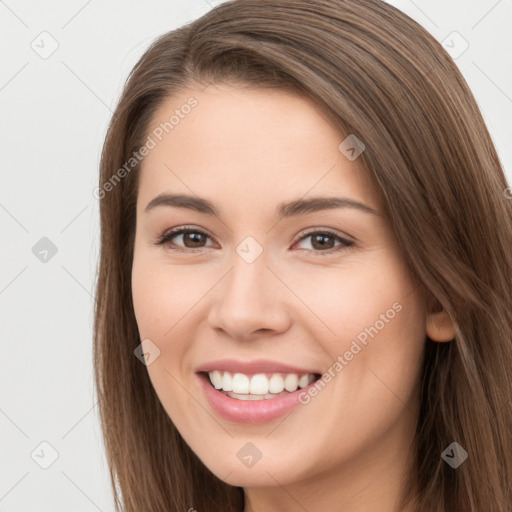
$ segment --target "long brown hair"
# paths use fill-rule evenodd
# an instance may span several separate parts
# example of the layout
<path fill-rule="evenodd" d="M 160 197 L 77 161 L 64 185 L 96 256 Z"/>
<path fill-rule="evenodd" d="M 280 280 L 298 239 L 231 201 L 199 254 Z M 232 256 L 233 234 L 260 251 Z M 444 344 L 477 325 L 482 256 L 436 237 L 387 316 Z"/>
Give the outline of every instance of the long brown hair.
<path fill-rule="evenodd" d="M 162 103 L 179 90 L 214 82 L 241 83 L 256 87 L 277 87 L 307 95 L 325 107 L 345 134 L 355 134 L 367 147 L 361 156 L 373 183 L 381 195 L 387 215 L 410 269 L 423 285 L 430 299 L 449 313 L 457 334 L 450 343 L 434 343 L 426 337 L 419 417 L 415 440 L 414 469 L 404 487 L 403 504 L 409 499 L 407 489 L 417 489 L 416 509 L 420 512 L 510 512 L 512 503 L 512 203 L 506 191 L 508 185 L 490 136 L 470 89 L 451 58 L 428 32 L 402 12 L 380 0 L 236 0 L 223 3 L 193 22 L 160 37 L 149 47 L 130 74 L 108 130 L 102 154 L 99 187 L 101 223 L 101 246 L 96 295 L 94 350 L 96 389 L 116 508 L 129 512 L 206 511 L 239 512 L 244 504 L 243 489 L 225 484 L 209 471 L 185 443 L 155 395 L 145 366 L 133 355 L 140 341 L 133 309 L 130 281 L 134 243 L 139 162 L 125 164 L 147 141 L 152 116 Z M 440 455 L 453 441 L 459 443 L 470 456 L 455 470 Z"/>

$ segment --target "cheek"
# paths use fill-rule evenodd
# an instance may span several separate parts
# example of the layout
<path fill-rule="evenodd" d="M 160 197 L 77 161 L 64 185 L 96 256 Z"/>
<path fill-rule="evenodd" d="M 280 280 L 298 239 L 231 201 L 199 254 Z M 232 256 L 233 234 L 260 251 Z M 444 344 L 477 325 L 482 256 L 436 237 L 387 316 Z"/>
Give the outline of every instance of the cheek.
<path fill-rule="evenodd" d="M 146 367 L 154 389 L 162 405 L 171 419 L 180 427 L 191 415 L 196 415 L 195 403 L 187 390 L 189 384 L 185 383 L 184 376 L 190 365 L 189 358 L 191 333 L 189 321 L 193 314 L 193 308 L 204 294 L 200 284 L 201 278 L 192 272 L 185 271 L 183 267 L 166 265 L 161 262 L 156 262 L 146 255 L 141 256 L 135 255 L 132 271 L 132 293 L 135 316 L 141 340 L 150 339 L 159 349 L 159 356 Z"/>
<path fill-rule="evenodd" d="M 132 293 L 134 310 L 141 337 L 153 337 L 162 339 L 169 336 L 169 331 L 186 315 L 191 311 L 208 289 L 208 283 L 212 277 L 203 279 L 199 273 L 188 271 L 184 266 L 164 264 L 154 261 L 150 258 L 134 258 L 132 273 Z"/>
<path fill-rule="evenodd" d="M 325 349 L 336 359 L 341 358 L 342 369 L 338 366 L 337 385 L 332 388 L 340 403 L 350 402 L 358 414 L 379 416 L 378 420 L 384 423 L 389 420 L 389 415 L 398 414 L 401 407 L 412 399 L 418 382 L 425 341 L 425 318 L 421 300 L 415 291 L 413 283 L 406 279 L 397 279 L 397 275 L 389 273 L 352 279 L 341 292 L 338 307 L 328 306 L 330 315 L 325 321 L 329 321 L 337 336 L 323 337 L 328 345 Z M 357 286 L 359 279 L 362 286 Z"/>
<path fill-rule="evenodd" d="M 314 326 L 323 339 L 332 340 L 333 348 L 344 340 L 351 340 L 361 334 L 360 338 L 364 340 L 364 333 L 377 323 L 377 329 L 381 331 L 391 323 L 396 324 L 403 320 L 404 315 L 399 311 L 413 295 L 414 285 L 398 263 L 384 252 L 380 251 L 363 263 L 348 262 L 338 267 L 312 268 L 307 279 L 302 276 L 289 273 L 285 280 L 293 284 L 293 290 L 306 307 L 298 305 L 305 313 L 302 319 L 311 318 L 310 326 Z M 409 310 L 408 315 L 413 312 Z"/>
<path fill-rule="evenodd" d="M 331 371 L 344 377 L 335 380 L 344 381 L 343 386 L 337 387 L 337 393 L 359 395 L 364 403 L 372 402 L 371 396 L 379 396 L 387 390 L 379 378 L 407 400 L 414 387 L 421 363 L 425 338 L 425 319 L 423 305 L 417 291 L 417 285 L 406 272 L 401 260 L 391 253 L 380 251 L 375 253 L 374 262 L 363 265 L 351 264 L 336 269 L 324 268 L 311 274 L 309 279 L 295 279 L 295 292 L 307 304 L 309 311 L 302 317 L 303 325 L 310 330 L 311 339 L 316 340 L 331 360 L 331 367 L 342 356 L 342 369 L 339 365 Z"/>
<path fill-rule="evenodd" d="M 425 331 L 423 305 L 412 281 L 402 273 L 402 269 L 383 259 L 382 266 L 370 265 L 362 269 L 351 268 L 316 276 L 313 287 L 311 280 L 300 288 L 301 296 L 308 298 L 308 304 L 323 322 L 312 316 L 312 321 L 307 323 L 315 340 L 330 357 L 329 367 L 324 374 L 326 383 L 307 407 L 316 412 L 309 421 L 319 421 L 315 428 L 326 433 L 323 438 L 314 441 L 314 452 L 329 454 L 322 463 L 328 466 L 372 443 L 375 439 L 380 437 L 405 414 L 414 407 L 424 347 Z M 304 425 L 302 434 L 306 437 L 311 427 L 310 423 Z"/>
<path fill-rule="evenodd" d="M 184 384 L 184 379 L 190 379 L 194 362 L 193 351 L 198 349 L 192 341 L 200 336 L 195 332 L 204 324 L 204 313 L 201 301 L 218 279 L 217 274 L 211 269 L 206 269 L 202 272 L 191 266 L 169 264 L 149 254 L 135 255 L 132 271 L 132 293 L 135 316 L 141 340 L 150 339 L 159 349 L 159 356 L 147 368 L 155 389 L 159 395 L 164 394 L 168 397 L 184 396 L 187 401 L 189 396 L 179 384 Z M 161 395 L 162 402 L 171 406 L 176 400 L 168 400 Z"/>

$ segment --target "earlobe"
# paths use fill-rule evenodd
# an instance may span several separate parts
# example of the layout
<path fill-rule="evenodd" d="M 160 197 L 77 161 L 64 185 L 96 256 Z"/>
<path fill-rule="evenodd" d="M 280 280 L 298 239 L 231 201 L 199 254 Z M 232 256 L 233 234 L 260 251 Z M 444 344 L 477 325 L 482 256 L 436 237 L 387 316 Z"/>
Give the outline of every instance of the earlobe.
<path fill-rule="evenodd" d="M 429 339 L 436 342 L 447 342 L 453 340 L 455 337 L 455 328 L 450 316 L 438 299 L 435 298 L 433 294 L 427 291 L 425 296 L 426 314 L 426 333 Z"/>
<path fill-rule="evenodd" d="M 427 335 L 432 341 L 441 342 L 445 342 L 453 340 L 455 336 L 455 330 L 451 318 L 445 310 L 434 312 L 428 313 L 426 323 L 426 331 Z"/>

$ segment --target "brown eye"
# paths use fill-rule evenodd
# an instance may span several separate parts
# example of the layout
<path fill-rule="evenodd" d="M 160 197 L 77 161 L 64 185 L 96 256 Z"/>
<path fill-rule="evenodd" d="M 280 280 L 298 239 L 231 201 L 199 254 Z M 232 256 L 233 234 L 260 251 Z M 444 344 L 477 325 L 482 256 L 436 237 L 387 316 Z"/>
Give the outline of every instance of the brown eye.
<path fill-rule="evenodd" d="M 306 240 L 311 239 L 310 245 L 311 249 L 306 247 L 301 249 L 316 253 L 323 253 L 328 254 L 342 250 L 345 250 L 354 246 L 354 242 L 341 238 L 337 233 L 327 230 L 309 232 L 302 236 L 298 243 L 301 243 Z"/>
<path fill-rule="evenodd" d="M 197 228 L 190 228 L 181 227 L 162 234 L 156 243 L 158 245 L 164 245 L 175 251 L 199 250 L 212 246 L 206 244 L 211 238 L 208 234 Z M 312 239 L 310 243 L 311 248 L 298 248 L 312 253 L 326 255 L 336 252 L 349 249 L 355 245 L 352 241 L 343 238 L 333 231 L 327 230 L 318 230 L 304 234 L 297 244 L 299 244 L 308 239 Z"/>
<path fill-rule="evenodd" d="M 311 236 L 313 248 L 322 250 L 323 249 L 328 249 L 334 247 L 335 243 L 334 237 L 327 235 L 321 234 L 317 234 Z"/>
<path fill-rule="evenodd" d="M 168 245 L 172 250 L 200 249 L 207 247 L 206 243 L 210 236 L 198 229 L 186 228 L 182 228 L 173 230 L 162 235 L 156 245 Z M 177 243 L 172 240 L 176 238 Z"/>
<path fill-rule="evenodd" d="M 201 247 L 205 240 L 206 236 L 203 233 L 190 231 L 183 233 L 183 242 L 186 247 L 195 248 Z"/>

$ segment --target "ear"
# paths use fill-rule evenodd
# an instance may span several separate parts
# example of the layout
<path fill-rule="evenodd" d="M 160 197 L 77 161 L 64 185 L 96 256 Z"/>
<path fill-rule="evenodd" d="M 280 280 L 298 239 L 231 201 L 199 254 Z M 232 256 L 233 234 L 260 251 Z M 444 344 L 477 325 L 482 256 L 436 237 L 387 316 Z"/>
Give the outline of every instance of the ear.
<path fill-rule="evenodd" d="M 432 341 L 439 342 L 445 342 L 453 340 L 455 336 L 455 329 L 452 320 L 437 299 L 431 298 L 428 302 L 428 307 L 426 319 L 426 334 Z"/>

